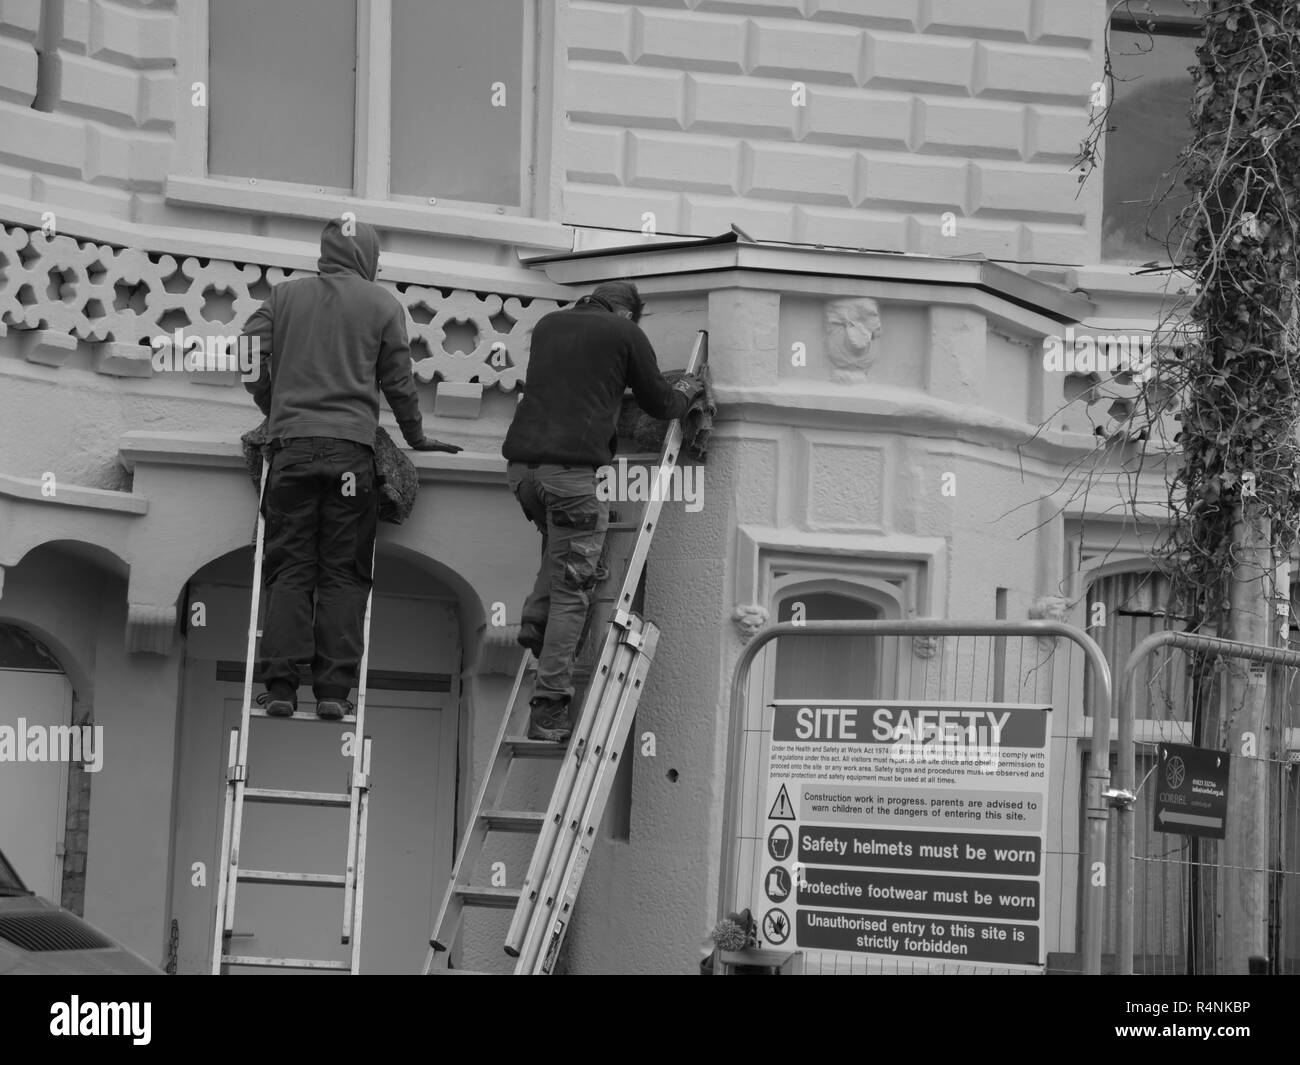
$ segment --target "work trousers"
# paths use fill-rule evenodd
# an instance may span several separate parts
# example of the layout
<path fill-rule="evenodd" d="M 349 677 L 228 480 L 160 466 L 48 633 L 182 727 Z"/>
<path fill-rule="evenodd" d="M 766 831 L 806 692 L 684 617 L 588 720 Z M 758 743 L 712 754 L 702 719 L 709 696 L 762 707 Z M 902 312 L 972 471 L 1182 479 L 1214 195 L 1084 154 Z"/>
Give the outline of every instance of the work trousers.
<path fill-rule="evenodd" d="M 275 445 L 264 498 L 265 532 L 264 578 L 267 591 L 258 669 L 268 689 L 277 681 L 298 688 L 298 662 L 311 662 L 312 686 L 317 698 L 345 699 L 357 685 L 363 646 L 364 615 L 371 584 L 378 511 L 374 452 L 365 445 L 341 439 L 311 437 L 290 439 Z"/>
<path fill-rule="evenodd" d="M 508 467 L 508 482 L 525 513 L 542 533 L 542 557 L 534 587 L 523 607 L 521 622 L 545 631 L 533 694 L 550 698 L 573 697 L 572 675 L 576 651 L 591 603 L 591 596 L 599 580 L 598 567 L 609 521 L 609 502 L 596 497 L 596 469 L 589 467 L 511 462 Z"/>

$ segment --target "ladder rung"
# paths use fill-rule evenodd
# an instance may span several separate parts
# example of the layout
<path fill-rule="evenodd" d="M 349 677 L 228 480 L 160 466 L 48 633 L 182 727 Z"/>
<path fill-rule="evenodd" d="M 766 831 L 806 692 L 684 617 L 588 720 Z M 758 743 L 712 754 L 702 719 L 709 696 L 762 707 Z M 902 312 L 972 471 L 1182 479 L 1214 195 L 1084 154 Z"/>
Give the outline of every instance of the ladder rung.
<path fill-rule="evenodd" d="M 350 803 L 349 793 L 334 793 L 246 787 L 244 791 L 244 800 L 250 802 L 272 804 L 303 805 L 330 807 L 348 807 Z"/>
<path fill-rule="evenodd" d="M 327 960 L 279 958 L 222 954 L 222 964 L 255 967 L 313 969 L 350 972 L 349 962 Z"/>
<path fill-rule="evenodd" d="M 304 886 L 320 886 L 343 887 L 346 882 L 346 876 L 338 874 L 303 873 L 240 869 L 237 875 L 240 882 L 257 883 L 277 883 Z"/>
<path fill-rule="evenodd" d="M 249 710 L 250 717 L 261 718 L 270 718 L 274 720 L 280 720 L 311 721 L 337 725 L 350 723 L 355 724 L 356 720 L 355 714 L 345 715 L 341 718 L 330 719 L 321 717 L 313 711 L 299 710 L 290 715 L 270 715 L 265 708 L 260 706 L 252 706 Z"/>
<path fill-rule="evenodd" d="M 480 887 L 464 885 L 455 887 L 456 893 L 466 905 L 494 908 L 515 908 L 521 896 L 520 888 L 494 887 Z"/>
<path fill-rule="evenodd" d="M 522 738 L 507 738 L 504 744 L 510 747 L 515 757 L 522 758 L 562 758 L 567 750 L 567 745 L 543 740 L 534 740 Z M 249 788 L 244 792 L 247 796 Z"/>
<path fill-rule="evenodd" d="M 539 831 L 545 820 L 545 811 L 523 811 L 485 810 L 480 817 L 485 821 L 490 829 L 500 831 L 512 831 L 516 832 Z"/>

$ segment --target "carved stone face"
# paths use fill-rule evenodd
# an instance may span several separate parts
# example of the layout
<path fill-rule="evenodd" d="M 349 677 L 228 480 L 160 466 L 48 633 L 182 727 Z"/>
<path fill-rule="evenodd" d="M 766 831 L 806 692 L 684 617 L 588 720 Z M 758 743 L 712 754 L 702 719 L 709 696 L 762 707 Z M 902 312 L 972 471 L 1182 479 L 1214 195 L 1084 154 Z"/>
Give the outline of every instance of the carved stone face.
<path fill-rule="evenodd" d="M 1060 596 L 1049 595 L 1036 598 L 1028 614 L 1031 620 L 1050 620 L 1064 623 L 1068 620 L 1070 605 L 1069 600 Z M 1040 635 L 1038 641 L 1040 648 L 1046 649 L 1055 643 L 1056 637 Z"/>
<path fill-rule="evenodd" d="M 912 647 L 914 655 L 921 659 L 931 659 L 938 650 L 940 637 L 930 634 L 919 634 L 912 637 Z"/>
<path fill-rule="evenodd" d="M 825 306 L 825 328 L 827 351 L 833 368 L 831 377 L 839 383 L 848 383 L 864 381 L 879 352 L 873 349 L 875 340 L 881 331 L 882 325 L 876 301 L 868 298 L 829 301 Z"/>
<path fill-rule="evenodd" d="M 737 606 L 733 612 L 732 617 L 733 622 L 742 641 L 746 643 L 768 622 L 769 614 L 766 608 L 757 604 L 743 604 Z"/>
<path fill-rule="evenodd" d="M 1030 611 L 1030 618 L 1063 622 L 1067 620 L 1069 613 L 1069 602 L 1066 598 L 1058 596 L 1045 596 L 1037 598 Z"/>

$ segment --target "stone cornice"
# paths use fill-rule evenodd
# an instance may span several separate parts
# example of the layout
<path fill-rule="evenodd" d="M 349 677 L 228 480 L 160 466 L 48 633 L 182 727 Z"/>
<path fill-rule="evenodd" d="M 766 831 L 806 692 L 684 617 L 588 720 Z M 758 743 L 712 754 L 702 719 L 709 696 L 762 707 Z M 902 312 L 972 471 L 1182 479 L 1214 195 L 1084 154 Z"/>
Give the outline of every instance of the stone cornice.
<path fill-rule="evenodd" d="M 119 447 L 119 457 L 128 470 L 134 471 L 140 466 L 177 466 L 246 469 L 240 442 L 228 436 L 204 433 L 152 431 L 133 431 L 123 434 Z M 506 476 L 506 460 L 499 455 L 481 452 L 464 452 L 454 455 L 444 453 L 405 451 L 415 468 L 421 483 L 476 483 L 504 485 Z"/>
<path fill-rule="evenodd" d="M 879 385 L 848 386 L 805 384 L 798 388 L 714 386 L 720 408 L 717 427 L 722 435 L 732 435 L 730 426 L 738 422 L 857 431 L 877 429 L 933 441 L 956 440 L 993 447 L 1018 449 L 1021 454 L 1053 462 L 1073 461 L 1098 449 L 1096 436 L 1045 429 L 983 409 L 935 398 L 919 391 Z"/>
<path fill-rule="evenodd" d="M 316 243 L 263 237 L 239 232 L 125 221 L 94 212 L 62 207 L 56 211 L 57 231 L 83 242 L 106 244 L 119 248 L 143 248 L 156 253 L 259 264 L 287 270 L 315 272 L 320 249 Z M 380 281 L 506 293 L 533 298 L 567 299 L 567 290 L 534 271 L 457 259 L 386 252 L 381 256 Z M 0 194 L 0 220 L 39 230 L 49 205 Z"/>
<path fill-rule="evenodd" d="M 187 177 L 174 175 L 167 179 L 165 196 L 169 202 L 219 208 L 247 213 L 284 215 L 323 220 L 349 210 L 381 229 L 397 229 L 506 244 L 555 249 L 571 249 L 574 243 L 571 226 L 520 215 L 501 215 L 461 209 L 426 206 L 414 203 L 312 193 L 263 185 L 252 186 L 247 180 Z"/>
<path fill-rule="evenodd" d="M 523 262 L 542 269 L 550 279 L 565 285 L 585 285 L 616 277 L 656 277 L 732 271 L 905 284 L 945 288 L 964 288 L 988 293 L 1007 303 L 1058 322 L 1085 321 L 1097 308 L 1087 296 L 1029 276 L 992 261 L 980 259 L 949 259 L 911 254 L 741 242 L 734 234 L 724 237 L 568 253 L 520 256 Z M 784 291 L 782 283 L 765 283 L 752 286 Z"/>
<path fill-rule="evenodd" d="M 0 473 L 0 497 L 37 502 L 43 505 L 104 511 L 129 515 L 141 515 L 148 512 L 148 500 L 128 493 L 82 486 L 54 484 L 52 494 L 46 487 L 46 483 L 40 479 L 22 478 Z"/>

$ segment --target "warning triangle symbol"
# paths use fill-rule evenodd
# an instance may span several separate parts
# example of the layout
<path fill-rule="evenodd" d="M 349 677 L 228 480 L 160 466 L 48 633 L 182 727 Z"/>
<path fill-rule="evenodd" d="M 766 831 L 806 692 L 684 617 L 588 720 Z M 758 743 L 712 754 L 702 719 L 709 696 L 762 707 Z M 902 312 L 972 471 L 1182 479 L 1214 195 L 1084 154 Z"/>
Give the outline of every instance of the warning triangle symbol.
<path fill-rule="evenodd" d="M 769 819 L 784 820 L 795 820 L 795 814 L 785 786 L 783 783 L 768 815 Z"/>

